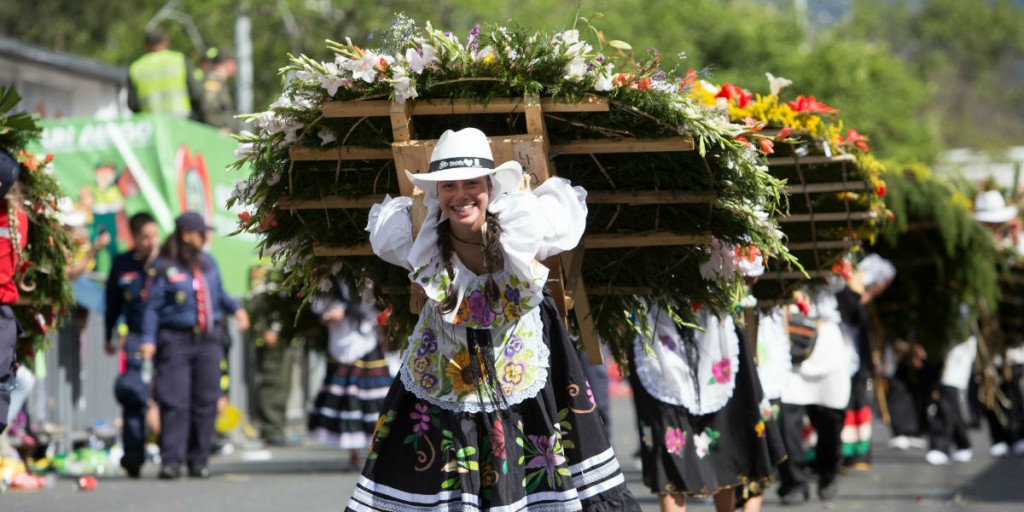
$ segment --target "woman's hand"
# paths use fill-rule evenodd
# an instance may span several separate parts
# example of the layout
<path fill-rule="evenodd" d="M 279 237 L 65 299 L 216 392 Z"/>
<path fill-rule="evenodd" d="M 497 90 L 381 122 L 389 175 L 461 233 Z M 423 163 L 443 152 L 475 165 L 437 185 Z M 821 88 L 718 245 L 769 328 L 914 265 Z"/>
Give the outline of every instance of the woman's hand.
<path fill-rule="evenodd" d="M 244 332 L 248 330 L 250 323 L 249 316 L 246 310 L 240 307 L 235 313 L 235 318 L 236 324 L 240 332 Z"/>

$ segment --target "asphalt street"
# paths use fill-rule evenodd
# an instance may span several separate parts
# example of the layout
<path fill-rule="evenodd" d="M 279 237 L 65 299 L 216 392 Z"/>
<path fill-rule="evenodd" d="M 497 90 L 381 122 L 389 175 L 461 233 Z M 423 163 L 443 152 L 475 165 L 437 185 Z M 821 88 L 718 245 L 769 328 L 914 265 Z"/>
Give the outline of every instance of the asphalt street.
<path fill-rule="evenodd" d="M 313 445 L 268 449 L 239 449 L 229 455 L 217 455 L 211 462 L 213 477 L 208 480 L 159 481 L 155 478 L 157 468 L 148 465 L 139 481 L 113 476 L 100 479 L 94 491 L 78 491 L 73 479 L 60 479 L 54 488 L 40 491 L 10 491 L 0 496 L 0 512 L 45 511 L 105 512 L 128 511 L 162 512 L 167 511 L 211 512 L 245 511 L 250 512 L 299 512 L 344 509 L 358 473 L 347 466 L 345 453 Z M 974 459 L 968 463 L 937 467 L 926 464 L 921 449 L 902 451 L 887 447 L 888 434 L 883 424 L 877 424 L 874 443 L 874 464 L 870 471 L 850 473 L 841 478 L 839 498 L 828 503 L 815 500 L 798 507 L 782 507 L 771 488 L 765 502 L 765 511 L 861 510 L 877 512 L 983 511 L 1000 512 L 1024 511 L 1024 458 L 995 459 L 989 455 L 987 437 L 982 431 L 972 432 L 976 448 Z M 632 457 L 637 441 L 630 398 L 613 398 L 613 439 L 621 463 L 633 493 L 641 502 L 645 512 L 658 510 L 655 498 L 643 487 L 637 459 Z M 709 502 L 690 501 L 687 509 L 711 511 L 713 507 Z"/>

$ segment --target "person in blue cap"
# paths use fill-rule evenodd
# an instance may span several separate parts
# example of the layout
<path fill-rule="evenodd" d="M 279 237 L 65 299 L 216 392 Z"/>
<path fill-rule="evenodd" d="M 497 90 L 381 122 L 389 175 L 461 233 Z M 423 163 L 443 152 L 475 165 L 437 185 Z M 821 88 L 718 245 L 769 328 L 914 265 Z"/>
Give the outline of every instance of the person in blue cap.
<path fill-rule="evenodd" d="M 149 213 L 141 212 L 132 216 L 129 222 L 133 243 L 132 249 L 117 256 L 113 261 L 108 277 L 105 292 L 105 349 L 108 354 L 115 354 L 119 346 L 123 348 L 125 357 L 123 371 L 115 382 L 115 395 L 122 408 L 123 429 L 122 436 L 124 451 L 120 464 L 131 478 L 138 478 L 145 458 L 145 417 L 148 405 L 152 361 L 143 359 L 140 351 L 142 322 L 146 303 L 147 270 L 157 257 L 159 234 L 157 223 Z M 122 325 L 125 332 L 123 339 L 121 331 Z"/>
<path fill-rule="evenodd" d="M 143 317 L 140 353 L 143 359 L 153 357 L 155 395 L 161 418 L 160 447 L 162 466 L 158 476 L 162 479 L 175 479 L 181 476 L 181 464 L 187 461 L 189 477 L 209 478 L 208 462 L 220 389 L 220 362 L 223 356 L 222 321 L 225 313 L 234 315 L 238 329 L 244 331 L 248 329 L 249 319 L 245 310 L 223 290 L 218 266 L 214 259 L 203 250 L 210 228 L 200 214 L 186 211 L 176 219 L 174 232 L 164 242 L 159 256 L 148 273 L 152 276 Z"/>

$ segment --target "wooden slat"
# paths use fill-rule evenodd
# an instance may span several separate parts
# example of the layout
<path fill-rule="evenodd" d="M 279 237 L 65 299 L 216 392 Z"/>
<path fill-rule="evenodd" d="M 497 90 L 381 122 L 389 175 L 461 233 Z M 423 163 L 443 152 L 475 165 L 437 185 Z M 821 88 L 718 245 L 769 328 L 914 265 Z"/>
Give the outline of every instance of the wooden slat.
<path fill-rule="evenodd" d="M 387 148 L 372 148 L 349 146 L 344 146 L 339 151 L 338 147 L 325 149 L 301 147 L 292 146 L 289 150 L 289 156 L 292 161 L 337 161 L 339 157 L 343 160 L 388 160 L 393 157 L 391 149 Z"/>
<path fill-rule="evenodd" d="M 616 140 L 612 139 L 590 139 L 573 141 L 563 145 L 552 146 L 551 151 L 553 155 L 625 153 L 672 152 L 680 152 L 693 151 L 695 147 L 692 138 L 685 136 L 649 139 L 645 138 L 629 138 Z"/>
<path fill-rule="evenodd" d="M 645 233 L 643 234 L 594 234 L 584 236 L 583 246 L 587 249 L 625 248 L 644 247 L 669 246 L 706 244 L 710 242 L 710 235 L 683 235 L 667 233 Z"/>
<path fill-rule="evenodd" d="M 667 190 L 669 191 L 589 191 L 587 197 L 587 204 L 619 204 L 642 205 L 673 204 L 708 204 L 715 201 L 717 194 L 713 192 L 696 192 Z"/>
<path fill-rule="evenodd" d="M 867 190 L 871 188 L 867 182 L 861 181 L 851 181 L 845 183 L 841 182 L 815 183 L 789 186 L 785 187 L 785 192 L 791 195 L 795 194 L 833 192 L 852 191 L 858 191 Z"/>
<path fill-rule="evenodd" d="M 603 364 L 604 360 L 603 353 L 592 314 L 586 288 L 582 278 L 582 267 L 585 249 L 578 247 L 576 249 L 562 253 L 559 259 L 565 274 L 564 284 L 566 293 L 573 304 L 573 309 L 582 341 L 590 363 L 597 365 Z"/>
<path fill-rule="evenodd" d="M 805 278 L 804 273 L 797 271 L 792 271 L 776 272 L 766 271 L 763 275 L 759 277 L 759 280 L 797 280 L 812 279 L 822 277 L 826 277 L 833 273 L 829 270 L 813 270 L 809 271 L 806 271 L 807 275 Z"/>
<path fill-rule="evenodd" d="M 550 98 L 542 98 L 541 103 L 542 109 L 546 112 L 558 113 L 563 112 L 609 112 L 609 106 L 608 99 L 604 97 L 590 95 L 575 103 L 565 103 L 554 100 Z"/>
<path fill-rule="evenodd" d="M 390 115 L 391 109 L 391 101 L 387 100 L 368 100 L 364 101 L 334 101 L 324 102 L 321 106 L 321 111 L 325 117 L 332 118 L 386 117 Z"/>
<path fill-rule="evenodd" d="M 829 241 L 809 242 L 790 243 L 785 245 L 792 251 L 798 250 L 821 249 L 843 249 L 852 247 L 857 245 L 861 242 L 857 240 L 833 240 Z"/>
<path fill-rule="evenodd" d="M 383 201 L 385 195 L 344 196 L 331 195 L 318 199 L 301 200 L 297 199 L 292 199 L 286 196 L 279 199 L 279 206 L 284 209 L 295 210 L 322 209 L 336 209 L 369 208 L 374 205 Z"/>
<path fill-rule="evenodd" d="M 364 243 L 353 246 L 340 246 L 315 243 L 313 247 L 313 252 L 315 256 L 343 257 L 348 256 L 373 256 L 372 248 L 368 243 Z"/>
<path fill-rule="evenodd" d="M 804 222 L 809 222 L 813 220 L 817 222 L 834 222 L 850 220 L 856 221 L 869 219 L 873 217 L 873 212 L 865 211 L 860 211 L 856 212 L 828 212 L 809 214 L 801 214 L 779 217 L 778 220 L 781 223 Z"/>
<path fill-rule="evenodd" d="M 823 156 L 814 156 L 800 157 L 796 155 L 784 157 L 770 157 L 766 160 L 769 166 L 794 166 L 798 164 L 803 165 L 816 165 L 838 163 L 845 162 L 854 163 L 856 158 L 852 155 L 840 155 L 831 157 Z"/>
<path fill-rule="evenodd" d="M 410 115 L 498 114 L 523 112 L 525 106 L 521 98 L 499 98 L 485 104 L 479 101 L 460 99 L 446 101 L 436 100 L 407 101 Z M 337 101 L 325 102 L 320 108 L 326 118 L 387 117 L 392 113 L 392 102 L 385 100 L 369 100 L 365 101 Z M 546 98 L 540 98 L 540 106 L 544 112 L 609 112 L 608 98 L 596 96 L 588 96 L 578 102 L 566 103 Z"/>

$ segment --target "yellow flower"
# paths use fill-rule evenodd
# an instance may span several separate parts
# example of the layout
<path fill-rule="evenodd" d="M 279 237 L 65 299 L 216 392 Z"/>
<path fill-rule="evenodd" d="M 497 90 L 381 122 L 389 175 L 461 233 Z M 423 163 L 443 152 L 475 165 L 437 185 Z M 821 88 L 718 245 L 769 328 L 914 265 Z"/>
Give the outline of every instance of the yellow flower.
<path fill-rule="evenodd" d="M 478 368 L 475 372 L 471 367 L 471 359 L 468 351 L 459 351 L 455 356 L 448 364 L 445 371 L 452 383 L 453 388 L 456 393 L 460 394 L 475 390 L 482 381 L 482 377 L 485 370 L 482 361 L 478 361 Z"/>
<path fill-rule="evenodd" d="M 765 428 L 765 424 L 763 420 L 758 422 L 755 426 L 755 431 L 757 435 L 759 438 L 763 437 L 763 433 Z"/>

